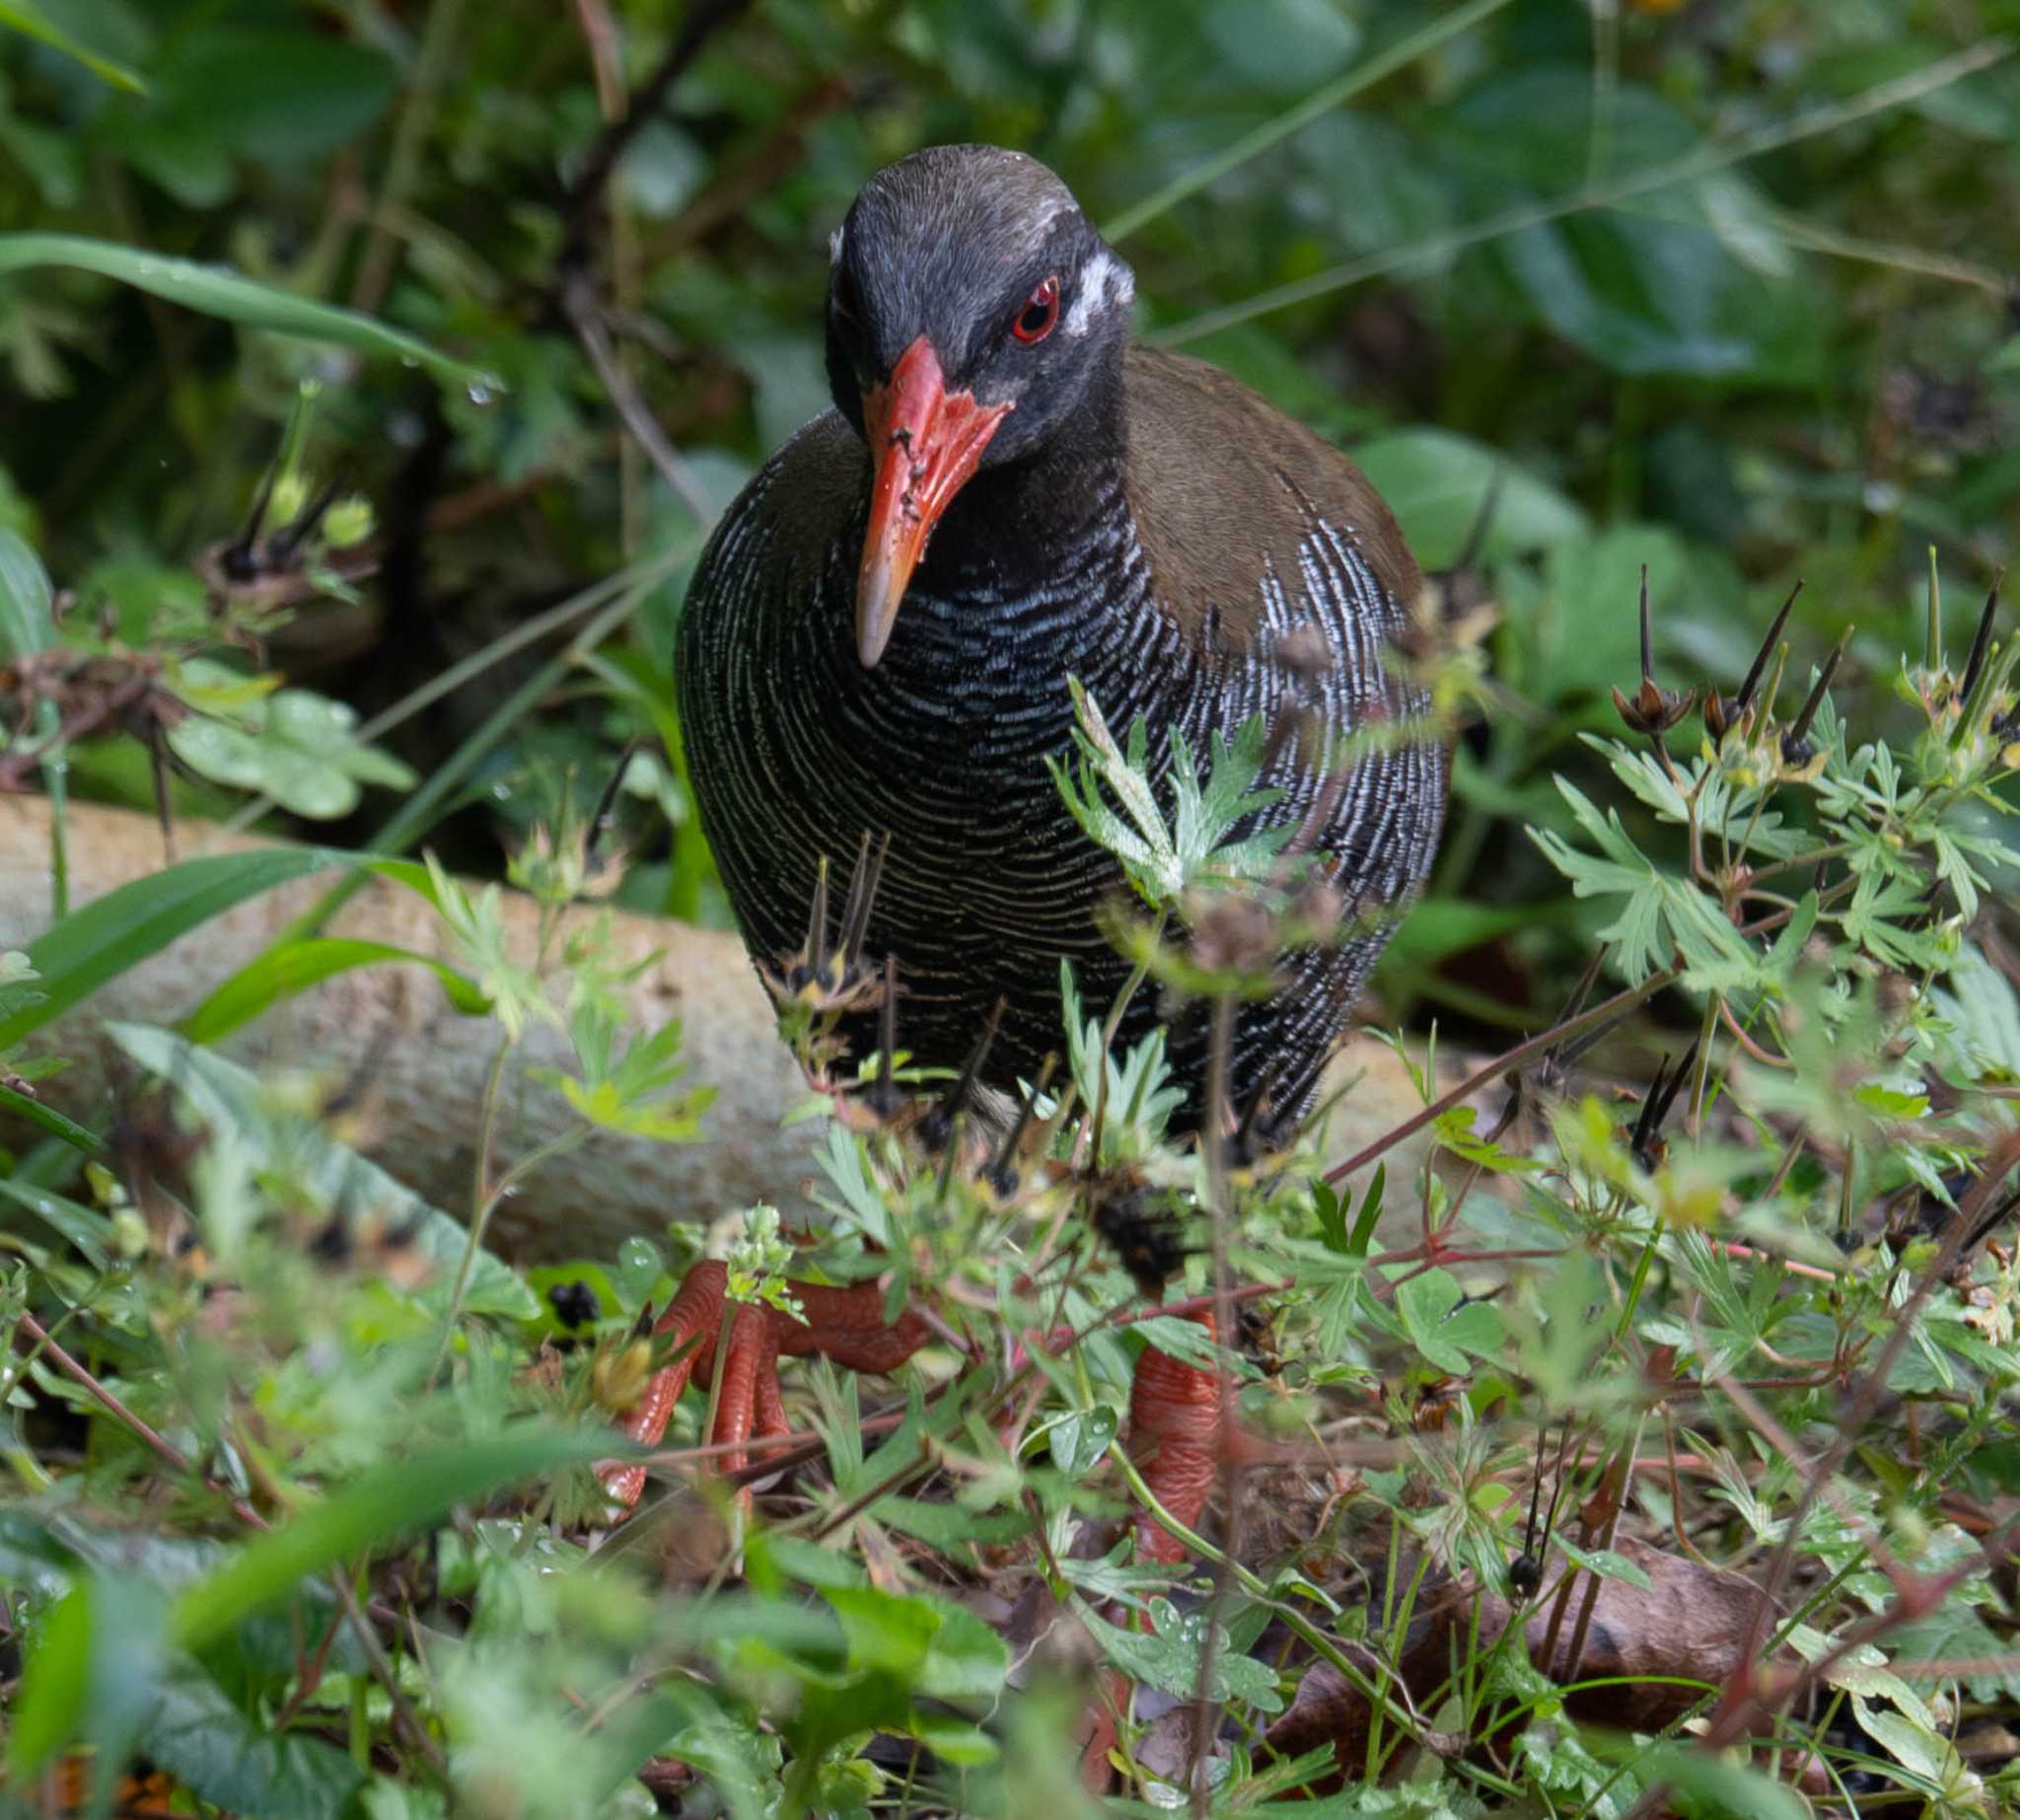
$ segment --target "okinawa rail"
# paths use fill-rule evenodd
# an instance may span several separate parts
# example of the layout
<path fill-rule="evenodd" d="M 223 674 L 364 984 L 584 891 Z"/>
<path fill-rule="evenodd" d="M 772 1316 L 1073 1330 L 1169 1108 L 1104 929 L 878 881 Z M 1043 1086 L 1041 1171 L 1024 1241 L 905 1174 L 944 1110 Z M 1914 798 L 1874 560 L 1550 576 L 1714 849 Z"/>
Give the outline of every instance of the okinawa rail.
<path fill-rule="evenodd" d="M 1394 917 L 1430 863 L 1442 817 L 1446 768 L 1419 691 L 1393 673 L 1384 649 L 1407 626 L 1424 585 L 1391 512 L 1351 461 L 1214 367 L 1131 342 L 1133 276 L 1052 172 L 1027 155 L 980 145 L 916 152 L 870 179 L 832 239 L 826 352 L 833 404 L 789 441 L 730 507 L 697 567 L 676 640 L 680 710 L 701 822 L 751 952 L 772 965 L 801 944 L 824 857 L 845 875 L 867 838 L 890 842 L 862 950 L 873 969 L 897 957 L 902 1045 L 919 1064 L 959 1068 L 999 998 L 1005 1005 L 982 1079 L 1011 1090 L 1061 1046 L 1060 960 L 1071 960 L 1086 1004 L 1105 1007 L 1128 972 L 1100 929 L 1099 908 L 1123 889 L 1119 868 L 1072 820 L 1044 762 L 1070 751 L 1075 677 L 1118 730 L 1142 716 L 1161 765 L 1174 728 L 1199 757 L 1254 716 L 1305 715 L 1323 752 L 1375 723 L 1401 723 L 1333 777 L 1311 739 L 1284 742 L 1259 782 L 1279 794 L 1255 825 L 1297 827 L 1351 912 L 1346 938 L 1281 956 L 1277 990 L 1238 1012 L 1227 1078 L 1230 1111 L 1279 1130 L 1307 1109 Z M 1171 1053 L 1192 1127 L 1204 1114 L 1205 1019 L 1196 1012 L 1174 1025 Z M 1157 994 L 1139 993 L 1120 1037 L 1133 1042 L 1158 1016 Z M 863 1017 L 855 1053 L 876 1047 L 875 1018 Z"/>

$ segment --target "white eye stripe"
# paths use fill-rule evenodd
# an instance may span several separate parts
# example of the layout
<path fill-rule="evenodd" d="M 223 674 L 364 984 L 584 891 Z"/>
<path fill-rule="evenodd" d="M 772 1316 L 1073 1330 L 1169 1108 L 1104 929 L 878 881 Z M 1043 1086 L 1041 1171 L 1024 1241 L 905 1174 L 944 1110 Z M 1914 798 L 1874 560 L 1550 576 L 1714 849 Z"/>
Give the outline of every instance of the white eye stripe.
<path fill-rule="evenodd" d="M 1095 312 L 1109 308 L 1111 299 L 1124 309 L 1133 301 L 1133 277 L 1128 268 L 1106 249 L 1100 249 L 1083 268 L 1072 302 L 1061 326 L 1066 335 L 1078 337 L 1086 334 L 1092 326 Z"/>

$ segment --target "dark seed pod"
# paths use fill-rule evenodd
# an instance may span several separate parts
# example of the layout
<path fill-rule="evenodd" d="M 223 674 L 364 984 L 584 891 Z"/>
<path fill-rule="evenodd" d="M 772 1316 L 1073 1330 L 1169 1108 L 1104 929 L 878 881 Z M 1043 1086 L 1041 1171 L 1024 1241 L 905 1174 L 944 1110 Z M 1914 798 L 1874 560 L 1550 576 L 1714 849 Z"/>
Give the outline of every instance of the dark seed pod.
<path fill-rule="evenodd" d="M 552 1284 L 548 1289 L 547 1299 L 556 1319 L 563 1328 L 572 1332 L 599 1318 L 601 1311 L 600 1299 L 594 1287 L 586 1280 L 578 1278 Z"/>

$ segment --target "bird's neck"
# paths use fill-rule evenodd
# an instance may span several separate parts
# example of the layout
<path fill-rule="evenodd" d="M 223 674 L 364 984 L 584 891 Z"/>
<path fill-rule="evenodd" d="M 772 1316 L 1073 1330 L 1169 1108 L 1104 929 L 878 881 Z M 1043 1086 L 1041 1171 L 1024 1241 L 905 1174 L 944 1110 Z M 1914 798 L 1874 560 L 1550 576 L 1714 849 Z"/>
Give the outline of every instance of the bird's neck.
<path fill-rule="evenodd" d="M 1081 564 L 1118 554 L 1132 533 L 1125 486 L 1126 433 L 1119 363 L 1113 372 L 1097 375 L 1074 411 L 1034 455 L 979 472 L 956 496 L 927 551 L 921 577 L 929 587 L 966 591 L 982 579 L 994 593 L 1014 598 L 1051 592 Z"/>

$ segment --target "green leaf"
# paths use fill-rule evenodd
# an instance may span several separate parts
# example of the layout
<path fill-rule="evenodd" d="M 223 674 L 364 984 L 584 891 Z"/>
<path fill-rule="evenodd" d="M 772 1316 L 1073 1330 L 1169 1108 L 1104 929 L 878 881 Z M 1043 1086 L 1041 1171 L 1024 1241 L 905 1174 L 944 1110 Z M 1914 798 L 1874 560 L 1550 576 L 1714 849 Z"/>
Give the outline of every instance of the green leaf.
<path fill-rule="evenodd" d="M 444 1280 L 460 1269 L 469 1236 L 463 1224 L 421 1199 L 370 1161 L 298 1115 L 270 1109 L 256 1076 L 212 1051 L 193 1046 L 172 1032 L 138 1024 L 111 1023 L 107 1032 L 137 1063 L 172 1083 L 211 1126 L 231 1128 L 247 1146 L 257 1167 L 286 1171 L 324 1207 L 366 1203 L 380 1210 L 391 1228 L 411 1230 L 416 1247 L 437 1265 Z M 525 1282 L 489 1251 L 477 1252 L 463 1305 L 467 1313 L 498 1315 L 521 1321 L 539 1319 L 542 1306 Z M 429 1285 L 428 1297 L 447 1296 L 446 1280 Z"/>
<path fill-rule="evenodd" d="M 34 1125 L 87 1156 L 97 1156 L 105 1146 L 96 1134 L 40 1101 L 10 1087 L 0 1085 L 0 1112 Z"/>
<path fill-rule="evenodd" d="M 146 85 L 134 71 L 95 52 L 48 20 L 35 0 L 0 0 L 0 27 L 13 30 L 74 59 L 109 85 L 133 94 L 146 94 Z"/>
<path fill-rule="evenodd" d="M 456 1504 L 478 1502 L 505 1488 L 569 1466 L 590 1464 L 616 1450 L 610 1432 L 590 1427 L 562 1430 L 525 1427 L 507 1434 L 430 1448 L 411 1458 L 387 1462 L 356 1476 L 340 1491 L 240 1549 L 225 1565 L 176 1598 L 169 1631 L 176 1646 L 198 1651 L 224 1638 L 241 1621 L 287 1598 L 302 1579 L 358 1558 L 413 1530 L 443 1519 Z"/>
<path fill-rule="evenodd" d="M 1673 1794 L 1683 1798 L 1682 1811 L 1695 1820 L 1805 1820 L 1810 1810 L 1786 1785 L 1708 1751 L 1673 1744 L 1657 1746 L 1637 1756 L 1634 1768 L 1645 1786 L 1666 1782 Z"/>
<path fill-rule="evenodd" d="M 1203 1324 L 1180 1316 L 1157 1315 L 1133 1323 L 1133 1328 L 1147 1343 L 1181 1363 L 1208 1371 L 1231 1368 L 1252 1371 L 1245 1361 L 1238 1360 L 1215 1343 Z"/>
<path fill-rule="evenodd" d="M 1490 1303 L 1467 1301 L 1458 1279 L 1439 1268 L 1398 1284 L 1395 1295 L 1397 1312 L 1414 1347 L 1426 1360 L 1448 1375 L 1464 1375 L 1472 1368 L 1467 1354 L 1483 1355 L 1499 1346 L 1505 1331 L 1501 1316 Z"/>
<path fill-rule="evenodd" d="M 350 42 L 339 33 L 249 22 L 283 15 L 287 9 L 234 9 L 242 25 L 227 14 L 210 14 L 213 23 L 190 22 L 169 36 L 149 69 L 158 90 L 158 104 L 143 116 L 127 146 L 138 162 L 168 142 L 172 155 L 193 145 L 260 166 L 303 163 L 370 135 L 399 89 L 400 71 L 393 56 L 367 42 Z"/>
<path fill-rule="evenodd" d="M 242 902 L 284 883 L 327 869 L 366 863 L 361 856 L 323 848 L 285 847 L 194 858 L 112 890 L 58 921 L 27 950 L 45 996 L 0 1020 L 0 1049 L 42 1026 L 183 934 Z"/>
<path fill-rule="evenodd" d="M 51 1609 L 14 1708 L 9 1768 L 17 1774 L 41 1764 L 72 1743 L 92 1746 L 93 1811 L 109 1811 L 106 1797 L 131 1753 L 157 1696 L 163 1659 L 162 1637 L 167 1608 L 156 1589 L 127 1575 L 81 1578 Z"/>
<path fill-rule="evenodd" d="M 360 967 L 383 964 L 412 964 L 427 968 L 438 977 L 454 1009 L 468 1015 L 484 1015 L 491 1003 L 472 980 L 434 957 L 389 944 L 357 939 L 312 938 L 277 945 L 222 983 L 183 1022 L 180 1033 L 193 1043 L 210 1045 L 277 1004 L 337 975 Z"/>
<path fill-rule="evenodd" d="M 177 1661 L 164 1678 L 155 1710 L 139 1734 L 139 1747 L 148 1760 L 185 1782 L 195 1795 L 228 1811 L 266 1816 L 273 1820 L 337 1820 L 365 1774 L 346 1754 L 323 1739 L 292 1732 L 272 1733 L 252 1721 L 194 1662 Z"/>
<path fill-rule="evenodd" d="M 0 234 L 0 275 L 48 265 L 83 270 L 114 279 L 191 310 L 254 328 L 315 341 L 331 342 L 424 368 L 443 383 L 494 392 L 503 389 L 496 376 L 447 356 L 418 339 L 357 312 L 305 299 L 246 277 L 226 267 L 199 263 L 85 237 L 60 234 Z"/>
<path fill-rule="evenodd" d="M 53 641 L 52 591 L 46 572 L 35 551 L 13 531 L 0 528 L 0 655 L 27 656 L 43 650 Z"/>
<path fill-rule="evenodd" d="M 1069 1414 L 1052 1424 L 1047 1436 L 1052 1461 L 1061 1473 L 1073 1481 L 1082 1478 L 1104 1457 L 1118 1428 L 1118 1414 L 1112 1405 L 1098 1404 L 1089 1409 Z"/>
<path fill-rule="evenodd" d="M 15 1700 L 8 1756 L 10 1769 L 16 1778 L 29 1778 L 78 1733 L 90 1681 L 93 1584 L 82 1579 L 47 1611 L 36 1628 L 34 1644 L 28 1655 L 22 1684 Z"/>
<path fill-rule="evenodd" d="M 532 1069 L 533 1076 L 557 1088 L 581 1117 L 599 1128 L 667 1142 L 691 1142 L 700 1136 L 699 1115 L 714 1100 L 714 1088 L 698 1087 L 677 1092 L 674 1085 L 687 1070 L 678 1058 L 683 1034 L 680 1020 L 671 1020 L 652 1032 L 635 1034 L 620 1056 L 613 1056 L 619 1021 L 613 1008 L 585 999 L 570 1020 L 582 1080 L 549 1069 Z"/>
<path fill-rule="evenodd" d="M 108 1267 L 113 1232 L 108 1216 L 46 1188 L 0 1178 L 0 1196 L 28 1210 L 76 1248 L 98 1271 Z"/>
<path fill-rule="evenodd" d="M 1110 1659 L 1132 1678 L 1171 1694 L 1190 1699 L 1198 1688 L 1201 1655 L 1209 1624 L 1205 1612 L 1179 1613 L 1169 1600 L 1160 1598 L 1150 1601 L 1153 1636 L 1112 1625 L 1088 1608 L 1076 1603 L 1076 1612 Z M 1230 1647 L 1224 1626 L 1214 1626 L 1217 1640 L 1206 1694 L 1215 1702 L 1243 1699 L 1265 1712 L 1282 1710 L 1274 1673 L 1266 1665 Z"/>
<path fill-rule="evenodd" d="M 1482 553 L 1491 560 L 1547 549 L 1589 533 L 1589 519 L 1566 495 L 1517 466 L 1496 449 L 1443 429 L 1414 429 L 1381 437 L 1353 446 L 1355 461 L 1391 506 L 1421 562 L 1432 567 L 1456 560 L 1498 475 L 1500 489 Z"/>
<path fill-rule="evenodd" d="M 1645 1591 L 1652 1590 L 1653 1581 L 1645 1569 L 1618 1552 L 1607 1549 L 1582 1550 L 1559 1535 L 1554 1543 L 1565 1556 L 1579 1566 L 1601 1577 L 1617 1579 Z"/>
<path fill-rule="evenodd" d="M 357 808 L 363 784 L 409 790 L 417 779 L 405 764 L 356 739 L 357 716 L 348 705 L 298 688 L 275 691 L 208 660 L 188 659 L 177 667 L 172 682 L 177 694 L 198 711 L 168 730 L 168 745 L 190 769 L 213 781 L 265 794 L 291 812 L 311 820 L 337 820 Z"/>

